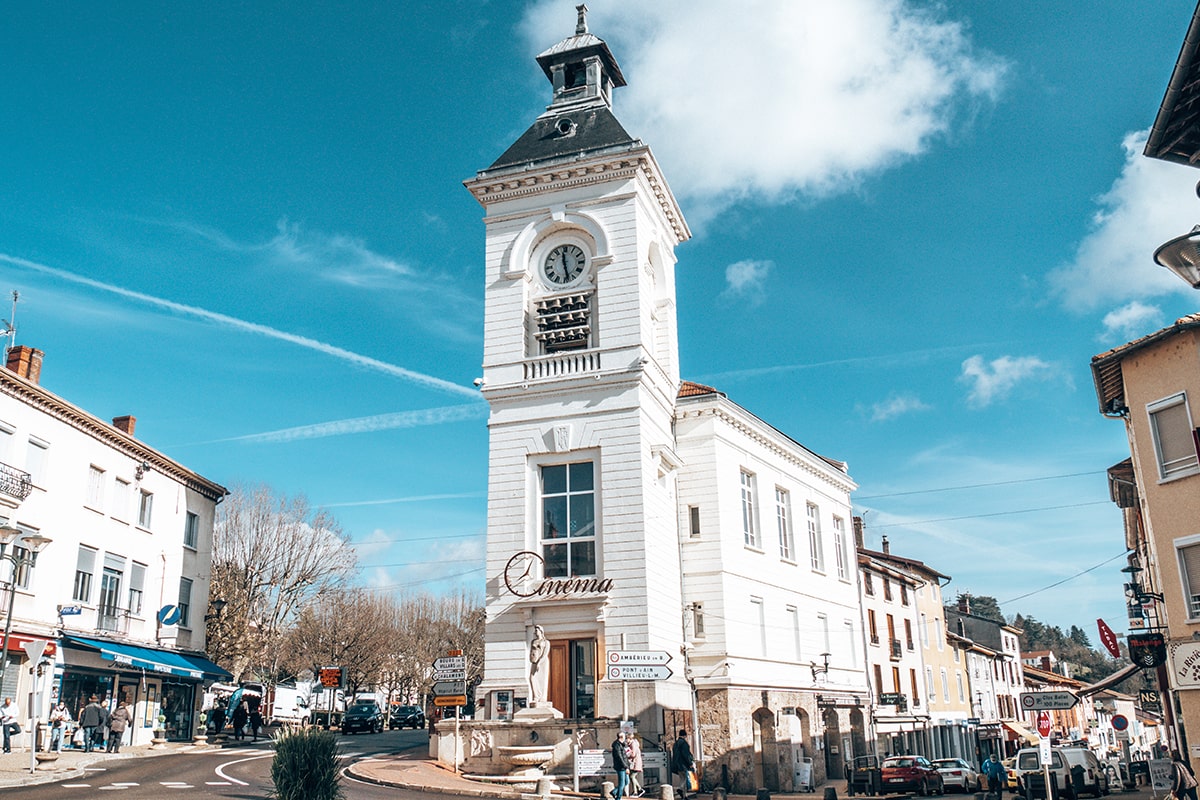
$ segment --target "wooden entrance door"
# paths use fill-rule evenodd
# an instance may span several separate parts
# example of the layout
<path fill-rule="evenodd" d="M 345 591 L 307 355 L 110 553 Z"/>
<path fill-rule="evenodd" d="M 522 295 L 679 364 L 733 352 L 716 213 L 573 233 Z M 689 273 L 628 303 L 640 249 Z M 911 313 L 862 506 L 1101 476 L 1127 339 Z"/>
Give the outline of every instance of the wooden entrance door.
<path fill-rule="evenodd" d="M 573 713 L 571 698 L 571 675 L 570 640 L 552 640 L 550 644 L 550 667 L 548 693 L 548 698 L 554 707 L 567 717 L 571 717 Z"/>

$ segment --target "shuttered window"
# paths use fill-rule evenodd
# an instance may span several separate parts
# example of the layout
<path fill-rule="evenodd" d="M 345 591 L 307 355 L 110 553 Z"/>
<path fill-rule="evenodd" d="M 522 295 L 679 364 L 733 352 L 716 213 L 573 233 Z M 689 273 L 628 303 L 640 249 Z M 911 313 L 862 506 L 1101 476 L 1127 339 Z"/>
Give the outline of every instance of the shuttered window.
<path fill-rule="evenodd" d="M 1156 453 L 1160 479 L 1166 479 L 1196 472 L 1198 467 L 1196 446 L 1185 395 L 1181 393 L 1147 406 Z"/>
<path fill-rule="evenodd" d="M 1183 577 L 1185 595 L 1187 599 L 1189 618 L 1200 618 L 1200 543 L 1196 543 L 1178 548 L 1178 554 Z"/>

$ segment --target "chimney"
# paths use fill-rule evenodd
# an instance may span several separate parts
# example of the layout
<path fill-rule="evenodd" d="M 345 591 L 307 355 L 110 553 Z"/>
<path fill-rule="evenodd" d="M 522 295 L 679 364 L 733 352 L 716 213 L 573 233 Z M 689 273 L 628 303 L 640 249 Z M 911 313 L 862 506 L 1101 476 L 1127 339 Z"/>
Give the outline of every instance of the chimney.
<path fill-rule="evenodd" d="M 890 554 L 890 544 L 886 534 L 882 536 L 882 542 L 881 546 L 883 554 Z"/>
<path fill-rule="evenodd" d="M 852 516 L 852 524 L 856 548 L 860 550 L 865 549 L 865 528 L 862 516 Z"/>
<path fill-rule="evenodd" d="M 957 602 L 958 611 L 965 614 L 970 614 L 970 595 L 965 593 L 958 595 Z"/>
<path fill-rule="evenodd" d="M 1053 671 L 1049 655 L 1048 654 L 1041 656 L 1041 668 L 1045 671 L 1049 672 Z"/>
<path fill-rule="evenodd" d="M 35 384 L 39 384 L 40 374 L 44 352 L 24 345 L 18 345 L 8 350 L 6 367 L 10 370 Z"/>
<path fill-rule="evenodd" d="M 113 418 L 112 423 L 114 427 L 131 436 L 134 435 L 136 419 L 133 415 L 125 415 Z"/>

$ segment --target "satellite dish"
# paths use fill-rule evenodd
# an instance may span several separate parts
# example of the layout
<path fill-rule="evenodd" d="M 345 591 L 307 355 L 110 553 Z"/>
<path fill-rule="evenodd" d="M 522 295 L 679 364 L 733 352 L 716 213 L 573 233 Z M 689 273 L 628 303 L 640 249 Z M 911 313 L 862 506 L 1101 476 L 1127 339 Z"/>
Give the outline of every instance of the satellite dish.
<path fill-rule="evenodd" d="M 174 625 L 180 622 L 182 614 L 181 609 L 175 605 L 165 605 L 158 611 L 156 616 L 159 623 L 163 625 Z"/>

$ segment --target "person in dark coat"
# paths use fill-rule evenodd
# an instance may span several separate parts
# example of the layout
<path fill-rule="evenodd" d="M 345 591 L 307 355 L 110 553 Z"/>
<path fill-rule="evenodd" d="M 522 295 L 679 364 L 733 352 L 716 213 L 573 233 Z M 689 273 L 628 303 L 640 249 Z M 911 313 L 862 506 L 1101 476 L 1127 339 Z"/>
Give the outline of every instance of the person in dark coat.
<path fill-rule="evenodd" d="M 103 733 L 108 721 L 108 711 L 100 704 L 97 695 L 92 695 L 87 706 L 83 710 L 80 716 L 80 726 L 84 732 L 84 746 L 85 752 L 92 752 L 97 743 L 97 738 L 103 742 Z"/>
<path fill-rule="evenodd" d="M 248 713 L 244 702 L 239 702 L 233 712 L 231 721 L 234 729 L 234 736 L 236 740 L 240 741 L 244 738 L 245 730 L 248 720 Z"/>
<path fill-rule="evenodd" d="M 694 760 L 686 730 L 681 729 L 678 733 L 678 737 L 672 747 L 671 768 L 675 780 L 677 792 L 680 800 L 685 800 L 690 790 L 689 779 L 691 772 L 694 768 Z"/>
<path fill-rule="evenodd" d="M 211 716 L 214 735 L 221 734 L 225 725 L 226 719 L 226 703 L 224 699 L 219 699 L 216 703 Z"/>
<path fill-rule="evenodd" d="M 113 753 L 119 752 L 125 732 L 131 719 L 131 713 L 125 701 L 121 701 L 117 709 L 110 714 L 108 721 L 109 734 L 106 752 Z"/>
<path fill-rule="evenodd" d="M 614 800 L 622 800 L 628 783 L 629 765 L 629 760 L 627 752 L 626 733 L 622 731 L 618 734 L 611 747 L 613 766 L 617 776 L 617 783 L 614 793 Z"/>
<path fill-rule="evenodd" d="M 263 719 L 259 705 L 255 705 L 249 712 L 249 726 L 255 742 L 260 734 L 263 723 Z"/>

